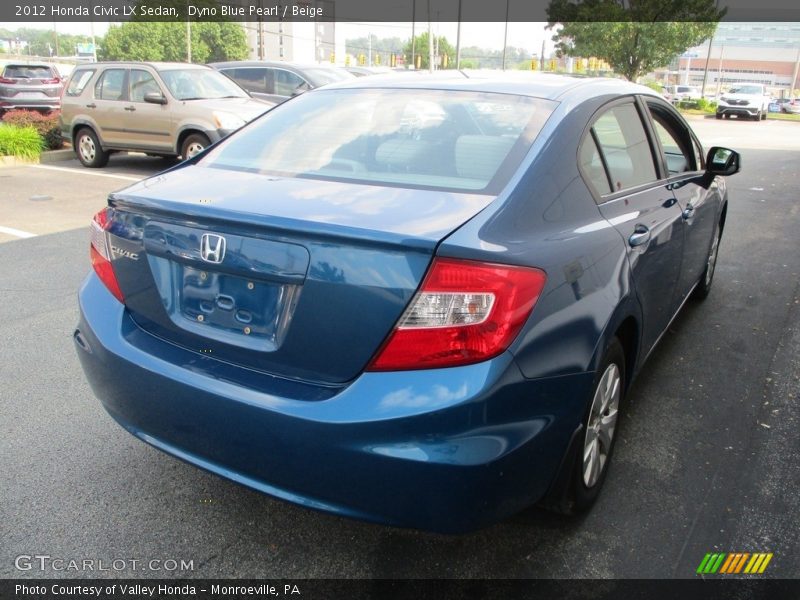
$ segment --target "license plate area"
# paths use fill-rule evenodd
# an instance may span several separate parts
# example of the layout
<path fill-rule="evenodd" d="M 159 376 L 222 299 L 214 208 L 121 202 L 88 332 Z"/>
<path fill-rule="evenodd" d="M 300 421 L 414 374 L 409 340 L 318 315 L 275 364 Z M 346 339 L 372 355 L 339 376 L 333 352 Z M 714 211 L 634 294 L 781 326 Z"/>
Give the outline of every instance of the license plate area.
<path fill-rule="evenodd" d="M 259 352 L 271 352 L 279 349 L 285 338 L 302 290 L 309 261 L 308 250 L 296 244 L 221 232 L 212 234 L 218 239 L 225 237 L 219 259 L 213 263 L 203 259 L 201 252 L 202 240 L 206 230 L 176 224 L 152 221 L 144 227 L 144 243 L 151 272 L 165 312 L 173 326 L 196 337 L 197 343 L 204 348 L 210 340 Z"/>

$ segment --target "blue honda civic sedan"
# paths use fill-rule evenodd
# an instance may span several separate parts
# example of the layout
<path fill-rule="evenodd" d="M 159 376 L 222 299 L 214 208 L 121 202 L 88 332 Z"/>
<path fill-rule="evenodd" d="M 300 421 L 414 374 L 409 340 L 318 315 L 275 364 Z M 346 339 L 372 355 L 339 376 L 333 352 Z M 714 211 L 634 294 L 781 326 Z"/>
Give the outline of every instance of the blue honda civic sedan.
<path fill-rule="evenodd" d="M 618 81 L 542 75 L 523 78 L 364 78 L 311 91 L 284 103 L 192 159 L 113 194 L 91 224 L 91 271 L 80 291 L 80 322 L 73 336 L 88 381 L 110 415 L 134 436 L 180 459 L 270 495 L 312 508 L 380 523 L 445 532 L 461 532 L 487 525 L 537 503 L 568 514 L 587 510 L 596 499 L 610 466 L 619 412 L 632 381 L 686 299 L 709 294 L 727 212 L 726 177 L 740 170 L 740 154 L 718 146 L 705 153 L 691 128 L 667 101 L 645 87 Z"/>

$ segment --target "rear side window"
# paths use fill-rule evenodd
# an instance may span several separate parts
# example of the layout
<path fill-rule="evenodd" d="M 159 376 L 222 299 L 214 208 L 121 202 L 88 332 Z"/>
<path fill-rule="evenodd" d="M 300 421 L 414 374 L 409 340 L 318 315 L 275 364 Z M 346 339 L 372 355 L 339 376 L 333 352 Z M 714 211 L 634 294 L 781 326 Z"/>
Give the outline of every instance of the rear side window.
<path fill-rule="evenodd" d="M 72 77 L 65 93 L 68 96 L 79 96 L 83 91 L 94 74 L 96 70 L 79 70 L 74 73 Z"/>
<path fill-rule="evenodd" d="M 605 168 L 596 145 L 593 135 L 589 134 L 585 139 L 580 149 L 579 156 L 580 168 L 585 177 L 597 193 L 602 195 L 611 193 L 610 185 Z"/>
<path fill-rule="evenodd" d="M 198 163 L 202 166 L 239 170 L 283 177 L 309 178 L 401 187 L 496 193 L 515 171 L 553 109 L 554 102 L 515 95 L 445 90 L 394 89 L 347 89 L 310 92 L 278 106 L 241 131 L 224 140 Z"/>
<path fill-rule="evenodd" d="M 613 107 L 597 119 L 592 128 L 608 169 L 612 185 L 612 192 L 616 192 L 652 182 L 658 179 L 651 149 L 640 116 L 633 103 L 627 103 Z"/>
<path fill-rule="evenodd" d="M 109 69 L 102 73 L 95 86 L 95 98 L 103 100 L 122 100 L 123 96 L 125 76 L 125 69 Z"/>

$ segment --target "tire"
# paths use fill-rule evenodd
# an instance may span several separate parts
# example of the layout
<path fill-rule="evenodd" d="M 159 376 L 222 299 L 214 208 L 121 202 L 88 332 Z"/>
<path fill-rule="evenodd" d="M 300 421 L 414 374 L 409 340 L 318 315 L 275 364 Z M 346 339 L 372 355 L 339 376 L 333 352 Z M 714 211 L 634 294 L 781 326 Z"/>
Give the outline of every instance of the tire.
<path fill-rule="evenodd" d="M 767 111 L 762 111 L 761 116 L 761 120 L 766 120 L 767 118 Z"/>
<path fill-rule="evenodd" d="M 758 121 L 762 120 L 762 111 L 758 110 L 754 118 L 754 120 Z"/>
<path fill-rule="evenodd" d="M 606 348 L 593 382 L 592 394 L 588 401 L 582 427 L 564 463 L 570 470 L 550 500 L 541 505 L 545 508 L 566 515 L 577 515 L 588 511 L 598 498 L 609 468 L 618 429 L 619 410 L 624 399 L 625 387 L 625 361 L 623 348 L 619 339 L 614 337 Z"/>
<path fill-rule="evenodd" d="M 716 113 L 715 117 L 719 120 L 722 119 L 722 114 L 720 113 Z"/>
<path fill-rule="evenodd" d="M 181 149 L 181 155 L 184 160 L 190 159 L 210 145 L 210 141 L 204 134 L 196 133 L 188 136 L 183 142 Z"/>
<path fill-rule="evenodd" d="M 89 168 L 99 168 L 103 167 L 108 163 L 109 155 L 107 151 L 103 150 L 95 133 L 90 128 L 83 128 L 78 131 L 75 137 L 74 149 L 77 156 L 82 165 Z"/>
<path fill-rule="evenodd" d="M 713 282 L 718 256 L 719 245 L 722 233 L 721 228 L 717 224 L 708 254 L 706 267 L 703 272 L 699 281 L 693 292 L 692 297 L 697 300 L 704 300 L 710 293 Z"/>

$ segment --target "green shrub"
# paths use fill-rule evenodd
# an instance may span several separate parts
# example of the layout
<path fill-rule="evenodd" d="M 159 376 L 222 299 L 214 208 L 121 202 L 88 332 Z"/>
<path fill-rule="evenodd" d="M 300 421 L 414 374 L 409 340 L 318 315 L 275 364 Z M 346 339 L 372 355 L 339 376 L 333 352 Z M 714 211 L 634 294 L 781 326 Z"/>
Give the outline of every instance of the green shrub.
<path fill-rule="evenodd" d="M 24 159 L 33 159 L 38 158 L 43 148 L 44 143 L 42 138 L 33 126 L 19 127 L 5 124 L 5 125 L 0 124 L 0 155 L 9 155 Z"/>
<path fill-rule="evenodd" d="M 34 127 L 44 140 L 46 149 L 59 149 L 63 147 L 63 142 L 58 121 L 58 112 L 55 111 L 45 114 L 36 111 L 24 110 L 13 110 L 4 114 L 2 118 L 2 122 L 20 127 L 25 127 L 30 126 Z"/>

